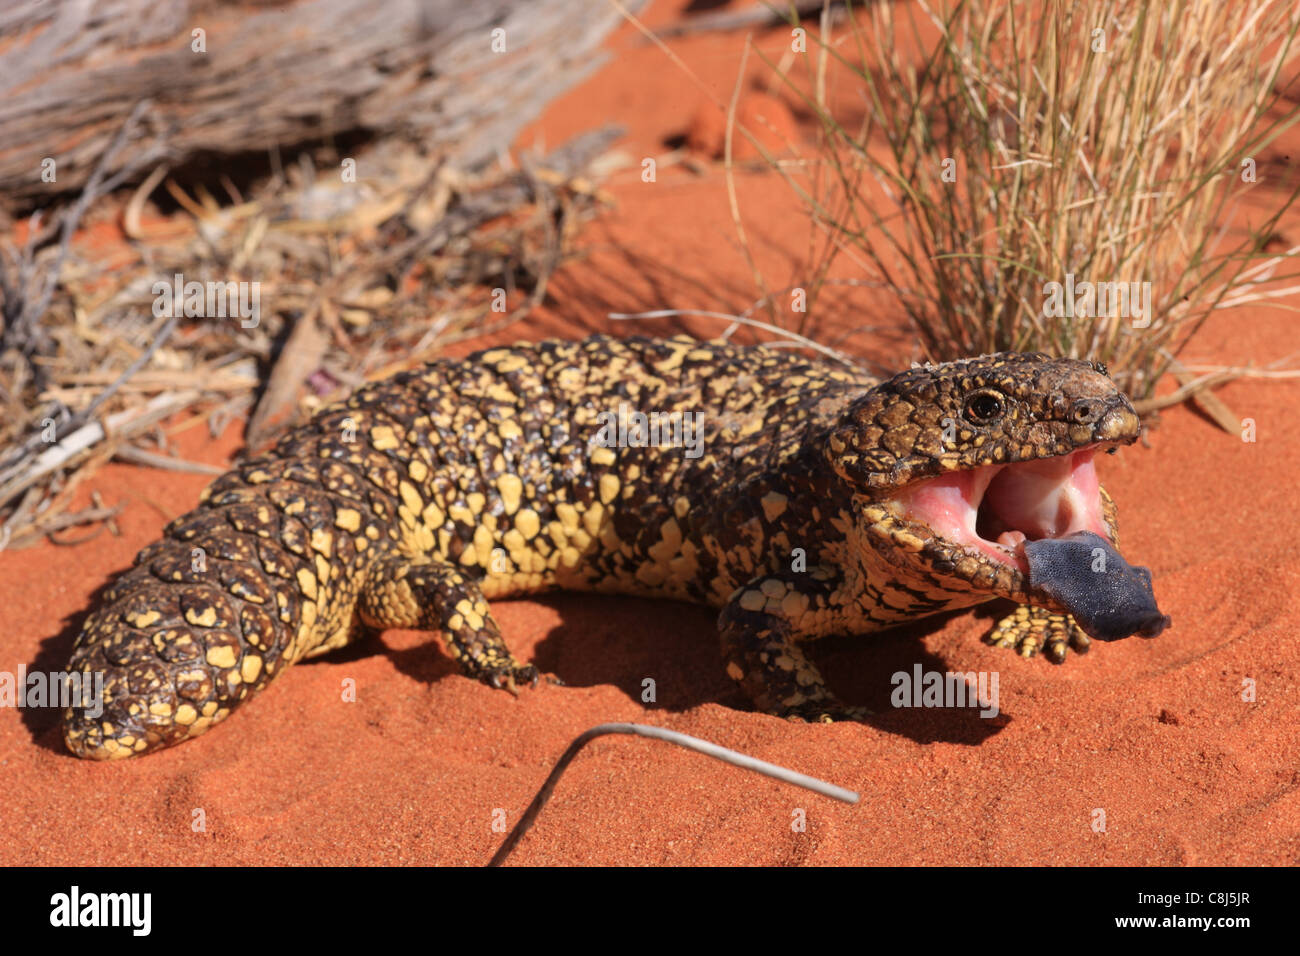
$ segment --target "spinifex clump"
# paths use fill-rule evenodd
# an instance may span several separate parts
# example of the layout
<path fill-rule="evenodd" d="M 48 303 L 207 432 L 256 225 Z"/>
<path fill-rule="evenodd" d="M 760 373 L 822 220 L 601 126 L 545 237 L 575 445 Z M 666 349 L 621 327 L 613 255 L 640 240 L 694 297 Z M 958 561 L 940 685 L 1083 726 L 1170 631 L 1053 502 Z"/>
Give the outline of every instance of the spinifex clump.
<path fill-rule="evenodd" d="M 847 250 L 873 267 L 904 308 L 929 359 L 945 360 L 999 351 L 1032 349 L 1105 362 L 1139 409 L 1191 336 L 1213 310 L 1276 297 L 1259 286 L 1285 278 L 1277 272 L 1300 248 L 1264 251 L 1299 187 L 1265 172 L 1268 145 L 1297 119 L 1295 80 L 1279 78 L 1296 54 L 1300 15 L 1292 5 L 1225 4 L 1204 0 L 1150 4 L 1142 0 L 972 0 L 935 9 L 925 2 L 907 5 L 907 22 L 895 23 L 895 4 L 875 3 L 854 11 L 836 37 L 808 28 L 807 54 L 787 70 L 767 61 L 822 127 L 817 152 L 775 166 L 807 203 L 825 248 L 813 275 L 826 276 L 831 261 Z M 1238 205 L 1247 192 L 1271 188 L 1265 216 L 1244 214 Z"/>

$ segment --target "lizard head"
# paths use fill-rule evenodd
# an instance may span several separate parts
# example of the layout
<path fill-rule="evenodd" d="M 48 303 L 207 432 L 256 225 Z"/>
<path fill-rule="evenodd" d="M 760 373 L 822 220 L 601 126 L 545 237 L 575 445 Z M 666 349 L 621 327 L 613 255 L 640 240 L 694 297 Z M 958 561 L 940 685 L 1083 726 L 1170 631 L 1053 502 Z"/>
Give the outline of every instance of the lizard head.
<path fill-rule="evenodd" d="M 1141 421 L 1126 396 L 1110 380 L 1104 365 L 1034 353 L 1000 353 L 967 360 L 915 367 L 888 380 L 856 399 L 829 434 L 825 453 L 833 469 L 853 487 L 855 506 L 865 523 L 871 547 L 894 563 L 953 589 L 980 591 L 1051 607 L 1057 603 L 1031 590 L 1024 543 L 1089 531 L 1114 541 L 1114 519 L 1098 483 L 1094 466 L 1095 453 L 1137 440 Z"/>

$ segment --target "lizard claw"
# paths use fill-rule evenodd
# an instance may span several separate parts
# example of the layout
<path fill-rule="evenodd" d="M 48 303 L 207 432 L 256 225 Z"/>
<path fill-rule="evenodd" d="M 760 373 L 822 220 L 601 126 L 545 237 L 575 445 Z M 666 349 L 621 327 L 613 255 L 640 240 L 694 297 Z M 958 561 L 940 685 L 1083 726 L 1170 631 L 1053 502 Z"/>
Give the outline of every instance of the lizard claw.
<path fill-rule="evenodd" d="M 524 685 L 534 689 L 540 681 L 540 673 L 534 665 L 512 664 L 490 672 L 486 676 L 487 682 L 494 688 L 506 690 L 515 697 L 519 696 L 519 687 Z"/>
<path fill-rule="evenodd" d="M 787 719 L 796 722 L 823 723 L 846 722 L 863 722 L 873 714 L 867 707 L 848 705 L 836 700 L 819 700 L 806 702 L 787 709 L 780 715 Z"/>

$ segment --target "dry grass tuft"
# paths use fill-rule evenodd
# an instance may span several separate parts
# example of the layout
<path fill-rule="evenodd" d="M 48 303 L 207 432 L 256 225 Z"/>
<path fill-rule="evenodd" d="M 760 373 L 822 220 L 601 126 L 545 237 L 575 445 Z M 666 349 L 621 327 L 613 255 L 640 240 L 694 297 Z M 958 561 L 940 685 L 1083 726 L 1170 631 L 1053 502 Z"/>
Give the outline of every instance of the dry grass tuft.
<path fill-rule="evenodd" d="M 1177 355 L 1213 311 L 1247 303 L 1271 303 L 1300 287 L 1285 285 L 1299 245 L 1273 252 L 1278 222 L 1297 196 L 1300 184 L 1277 197 L 1278 172 L 1265 166 L 1264 149 L 1300 116 L 1285 69 L 1295 57 L 1300 14 L 1292 3 L 1225 4 L 1209 0 L 1177 0 L 1156 4 L 1126 0 L 969 0 L 939 9 L 922 0 L 902 20 L 888 1 L 855 10 L 836 35 L 824 15 L 821 31 L 808 30 L 807 54 L 788 66 L 765 61 L 821 125 L 817 153 L 810 163 L 773 163 L 803 198 L 826 246 L 814 275 L 825 276 L 833 259 L 846 255 L 874 271 L 896 295 L 930 359 L 941 360 L 1006 349 L 1037 349 L 1107 362 L 1130 395 L 1149 400 L 1162 374 L 1180 370 Z M 1141 316 L 1113 285 L 1065 302 L 1067 275 L 1076 283 L 1146 283 L 1152 307 Z M 1061 283 L 1058 311 L 1049 283 Z"/>

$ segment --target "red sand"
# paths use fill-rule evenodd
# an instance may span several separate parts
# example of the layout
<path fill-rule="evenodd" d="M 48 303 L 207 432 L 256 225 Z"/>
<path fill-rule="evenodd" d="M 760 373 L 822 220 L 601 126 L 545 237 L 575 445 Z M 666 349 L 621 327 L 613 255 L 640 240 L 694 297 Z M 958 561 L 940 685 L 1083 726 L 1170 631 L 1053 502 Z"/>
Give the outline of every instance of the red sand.
<path fill-rule="evenodd" d="M 513 860 L 522 864 L 1294 864 L 1300 856 L 1300 668 L 1300 530 L 1294 385 L 1240 381 L 1219 393 L 1234 411 L 1257 422 L 1258 442 L 1242 443 L 1185 406 L 1168 411 L 1148 442 L 1101 461 L 1103 481 L 1119 502 L 1125 556 L 1152 569 L 1159 601 L 1175 625 L 1158 639 L 1119 641 L 1058 667 L 983 645 L 990 614 L 981 610 L 872 637 L 826 641 L 812 652 L 839 693 L 878 712 L 870 725 L 801 726 L 750 712 L 721 667 L 711 610 L 666 602 L 566 594 L 538 601 L 496 602 L 495 612 L 515 652 L 568 681 L 511 697 L 458 675 L 441 646 L 406 631 L 296 667 L 203 739 L 142 759 L 104 765 L 74 760 L 62 750 L 55 711 L 0 709 L 0 864 L 483 864 L 503 838 L 491 828 L 497 807 L 514 823 L 570 739 L 601 721 L 642 721 L 672 727 L 861 791 L 863 802 L 854 808 L 649 740 L 603 738 L 578 757 Z M 673 307 L 741 310 L 754 296 L 717 167 L 700 177 L 677 164 L 646 185 L 632 168 L 610 184 L 618 207 L 587 231 L 588 260 L 572 264 L 552 286 L 552 305 L 498 340 L 609 329 L 604 311 Z M 0 670 L 62 667 L 93 594 L 174 516 L 191 508 L 206 479 L 110 465 L 87 482 L 109 502 L 126 501 L 119 538 L 104 533 L 89 545 L 0 553 Z M 531 133 L 552 145 L 605 119 L 627 123 L 631 156 L 663 155 L 666 140 L 684 135 L 707 100 L 688 78 L 626 26 L 609 43 L 620 59 L 552 107 Z M 737 178 L 746 225 L 772 286 L 794 281 L 806 233 L 788 191 L 773 174 L 743 173 Z M 928 670 L 999 671 L 1002 716 L 989 722 L 967 711 L 890 709 L 889 675 L 919 662 Z M 1187 360 L 1236 363 L 1295 350 L 1295 318 L 1279 311 L 1245 310 L 1219 316 L 1201 334 Z M 673 40 L 672 46 L 723 102 L 730 96 L 741 44 L 734 34 Z M 215 443 L 193 428 L 179 440 L 185 456 L 224 465 L 240 444 L 236 428 Z M 855 294 L 831 335 L 881 321 L 870 297 Z M 681 1 L 652 7 L 649 24 L 667 22 Z M 642 678 L 657 680 L 659 703 L 640 703 Z M 880 335 L 865 332 L 849 348 L 881 348 Z M 807 810 L 807 832 L 791 832 L 794 808 Z M 357 702 L 341 701 L 341 681 L 355 679 Z M 1241 701 L 1243 679 L 1257 682 L 1257 701 Z M 1105 810 L 1106 833 L 1090 829 L 1096 809 Z M 779 31 L 759 38 L 766 50 L 782 46 Z M 719 325 L 693 321 L 684 326 L 706 336 Z M 642 330 L 665 333 L 679 322 L 640 324 Z M 207 829 L 191 827 L 201 807 Z"/>

